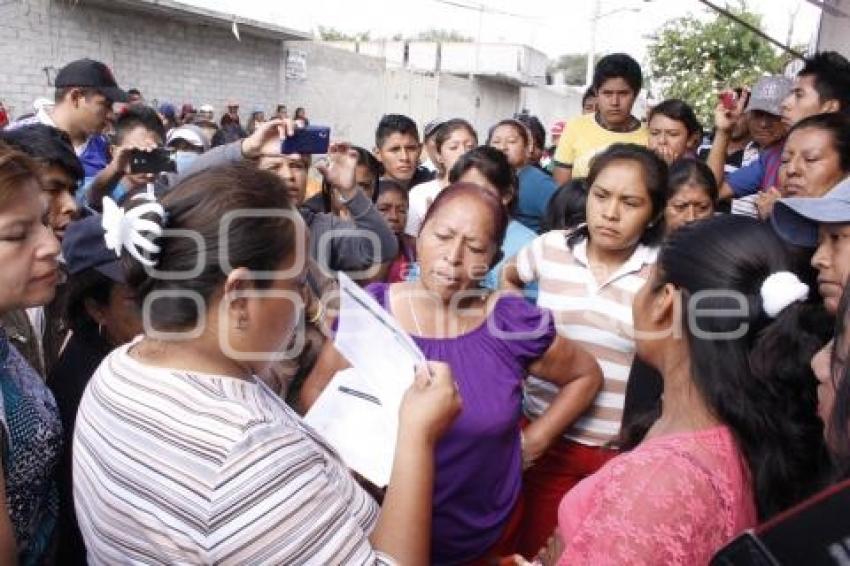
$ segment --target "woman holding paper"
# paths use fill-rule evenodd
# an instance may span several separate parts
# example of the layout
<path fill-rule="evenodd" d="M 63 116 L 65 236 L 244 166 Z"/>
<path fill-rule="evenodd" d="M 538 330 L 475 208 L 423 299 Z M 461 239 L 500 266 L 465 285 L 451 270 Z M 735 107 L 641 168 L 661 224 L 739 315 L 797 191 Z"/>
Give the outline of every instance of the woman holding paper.
<path fill-rule="evenodd" d="M 509 217 L 496 196 L 478 185 L 458 182 L 440 193 L 425 216 L 416 244 L 423 276 L 416 282 L 371 285 L 368 290 L 410 335 L 428 359 L 446 362 L 452 369 L 465 405 L 462 413 L 437 446 L 431 559 L 434 564 L 479 563 L 509 552 L 513 546 L 520 506 L 522 464 L 534 460 L 592 401 L 601 384 L 601 370 L 589 354 L 556 335 L 551 316 L 516 294 L 493 293 L 478 286 L 486 273 L 499 261 L 499 250 Z M 560 385 L 572 383 L 569 395 L 559 399 L 544 416 L 520 433 L 521 384 L 529 370 Z M 334 374 L 349 364 L 328 342 L 302 391 L 302 403 L 310 406 Z"/>
<path fill-rule="evenodd" d="M 436 362 L 418 376 L 401 403 L 400 434 L 389 486 L 382 510 L 357 484 L 337 456 L 258 377 L 290 340 L 303 306 L 299 304 L 306 274 L 306 228 L 278 177 L 245 164 L 210 169 L 183 180 L 159 202 L 141 202 L 127 212 L 113 204 L 105 207 L 106 246 L 133 259 L 128 278 L 145 310 L 145 336 L 110 353 L 92 377 L 79 408 L 75 432 L 73 470 L 76 511 L 91 565 L 127 562 L 214 564 L 427 564 L 435 444 L 461 408 L 449 368 Z M 353 186 L 355 156 L 344 148 L 332 148 L 330 172 L 340 186 Z M 163 229 L 190 236 L 163 237 Z"/>

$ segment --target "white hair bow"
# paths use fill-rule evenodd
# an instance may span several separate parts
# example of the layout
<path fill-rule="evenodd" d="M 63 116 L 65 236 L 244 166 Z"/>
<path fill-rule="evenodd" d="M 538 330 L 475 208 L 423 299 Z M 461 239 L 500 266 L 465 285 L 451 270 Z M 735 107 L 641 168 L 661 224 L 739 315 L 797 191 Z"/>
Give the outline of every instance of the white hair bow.
<path fill-rule="evenodd" d="M 141 217 L 147 214 L 157 214 L 161 222 L 165 216 L 165 211 L 161 204 L 143 194 L 141 196 L 151 201 L 135 207 L 127 211 L 120 207 L 110 197 L 104 197 L 103 202 L 102 226 L 105 232 L 104 237 L 107 248 L 114 251 L 119 258 L 123 247 L 136 260 L 148 267 L 154 267 L 158 261 L 143 256 L 142 251 L 151 254 L 158 254 L 161 246 L 154 244 L 152 240 L 162 235 L 162 227 L 159 223 Z"/>
<path fill-rule="evenodd" d="M 763 283 L 760 290 L 763 308 L 766 314 L 772 318 L 776 317 L 786 308 L 794 302 L 803 302 L 809 295 L 809 285 L 803 284 L 795 274 L 787 271 L 782 271 L 769 275 Z"/>

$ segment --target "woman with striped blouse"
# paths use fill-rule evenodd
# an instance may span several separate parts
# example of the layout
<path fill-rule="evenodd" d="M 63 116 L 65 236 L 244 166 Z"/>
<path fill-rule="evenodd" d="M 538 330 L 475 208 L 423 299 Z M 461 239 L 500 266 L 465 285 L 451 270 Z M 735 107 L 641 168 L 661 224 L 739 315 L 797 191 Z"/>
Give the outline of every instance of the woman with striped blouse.
<path fill-rule="evenodd" d="M 282 400 L 256 377 L 290 341 L 300 315 L 300 300 L 306 274 L 306 229 L 278 177 L 245 164 L 210 169 L 183 180 L 161 202 L 145 202 L 127 211 L 105 205 L 104 223 L 108 245 L 134 257 L 127 280 L 138 292 L 145 319 L 145 335 L 109 354 L 93 376 L 80 404 L 74 439 L 74 490 L 76 510 L 91 564 L 151 563 L 156 564 L 427 564 L 435 443 L 460 410 L 458 394 L 446 365 L 434 364 L 420 373 L 401 405 L 399 440 L 391 480 L 382 509 L 360 488 L 339 458 Z M 353 186 L 356 155 L 343 146 L 330 150 L 336 186 Z M 194 235 L 159 238 L 163 226 L 173 233 Z"/>
<path fill-rule="evenodd" d="M 626 385 L 635 352 L 632 324 L 632 299 L 646 281 L 657 252 L 654 245 L 661 240 L 667 175 L 666 164 L 647 148 L 631 144 L 615 144 L 594 159 L 587 179 L 588 191 L 586 210 L 587 223 L 572 231 L 553 231 L 539 237 L 520 251 L 503 274 L 506 286 L 519 289 L 533 281 L 539 284 L 538 305 L 553 312 L 558 333 L 589 351 L 602 368 L 604 382 L 591 407 L 565 431 L 561 439 L 533 462 L 524 475 L 525 517 L 521 531 L 520 551 L 534 555 L 554 529 L 558 505 L 564 494 L 585 477 L 599 469 L 614 453 L 606 446 L 619 435 Z M 524 394 L 524 414 L 532 422 L 544 412 L 560 390 L 536 377 L 528 377 Z"/>

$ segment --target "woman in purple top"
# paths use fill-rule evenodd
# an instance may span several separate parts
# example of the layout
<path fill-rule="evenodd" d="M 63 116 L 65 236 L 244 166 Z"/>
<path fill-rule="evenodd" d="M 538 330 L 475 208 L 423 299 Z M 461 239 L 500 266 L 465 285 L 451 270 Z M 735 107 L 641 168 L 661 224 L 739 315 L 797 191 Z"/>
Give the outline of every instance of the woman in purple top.
<path fill-rule="evenodd" d="M 463 402 L 462 413 L 437 446 L 434 490 L 431 561 L 436 564 L 459 564 L 482 563 L 495 556 L 511 553 L 513 544 L 512 514 L 519 504 L 522 464 L 533 461 L 592 401 L 601 384 L 601 372 L 591 356 L 555 333 L 551 316 L 517 295 L 493 293 L 478 286 L 486 273 L 499 259 L 499 250 L 508 220 L 506 211 L 491 193 L 476 185 L 459 182 L 440 193 L 425 216 L 416 244 L 422 272 L 419 281 L 372 285 L 368 289 L 414 338 L 428 360 L 446 361 L 453 370 Z M 546 414 L 520 433 L 521 384 L 528 371 L 565 386 Z M 309 407 L 336 371 L 349 366 L 329 341 L 302 391 L 303 405 Z"/>

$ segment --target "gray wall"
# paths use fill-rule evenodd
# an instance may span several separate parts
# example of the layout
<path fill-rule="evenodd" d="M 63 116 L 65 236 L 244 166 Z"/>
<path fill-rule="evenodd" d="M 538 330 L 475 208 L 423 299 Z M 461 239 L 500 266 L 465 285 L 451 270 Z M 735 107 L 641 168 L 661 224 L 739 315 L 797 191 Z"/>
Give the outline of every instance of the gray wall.
<path fill-rule="evenodd" d="M 43 95 L 52 98 L 53 89 L 48 86 L 45 66 L 57 70 L 69 61 L 84 57 L 99 59 L 111 67 L 121 87 L 138 87 L 148 100 L 168 101 L 178 106 L 184 102 L 209 103 L 221 110 L 228 98 L 234 98 L 242 104 L 245 114 L 255 105 L 270 109 L 279 102 L 282 89 L 282 42 L 242 34 L 240 43 L 227 29 L 187 23 L 132 11 L 64 0 L 14 0 L 0 2 L 0 98 L 15 115 L 30 112 L 33 100 Z"/>
<path fill-rule="evenodd" d="M 108 63 L 122 88 L 138 87 L 149 102 L 212 104 L 220 111 L 231 97 L 241 102 L 243 118 L 256 106 L 271 111 L 276 104 L 284 101 L 292 112 L 296 106 L 306 106 L 311 122 L 331 125 L 334 137 L 372 148 L 375 124 L 383 114 L 393 112 L 409 114 L 422 126 L 432 118 L 466 117 L 477 127 L 483 142 L 488 127 L 525 106 L 542 117 L 547 127 L 570 108 L 571 101 L 548 92 L 522 97 L 519 84 L 494 79 L 412 71 L 400 68 L 388 68 L 384 59 L 354 53 L 312 41 L 286 41 L 257 37 L 244 32 L 239 43 L 225 26 L 213 27 L 185 17 L 153 15 L 94 0 L 0 0 L 0 98 L 15 117 L 31 111 L 34 99 L 53 96 L 44 68 L 50 69 L 52 75 L 67 62 L 86 56 Z M 305 52 L 306 74 L 302 77 L 285 78 L 288 49 Z"/>
<path fill-rule="evenodd" d="M 285 94 L 291 108 L 300 105 L 306 106 L 311 120 L 332 126 L 334 138 L 345 139 L 368 148 L 374 146 L 374 129 L 381 116 L 386 113 L 402 113 L 413 117 L 421 127 L 434 118 L 462 117 L 471 121 L 483 140 L 487 127 L 502 118 L 509 117 L 518 110 L 520 101 L 520 88 L 515 85 L 483 78 L 471 78 L 445 74 L 419 73 L 397 68 L 387 68 L 383 59 L 357 54 L 320 43 L 299 41 L 285 43 L 285 48 L 303 51 L 306 55 L 306 76 L 303 80 L 291 79 L 286 81 Z"/>
<path fill-rule="evenodd" d="M 850 59 L 850 18 L 844 17 L 834 16 L 824 13 L 822 17 L 818 40 L 818 50 L 832 50 L 837 51 Z M 850 13 L 850 0 L 834 0 L 832 3 L 834 7 L 846 13 Z"/>

